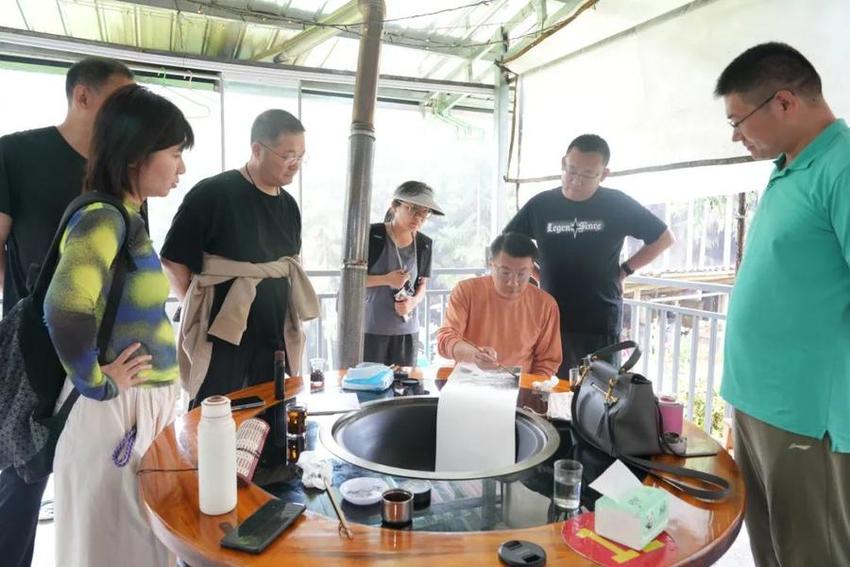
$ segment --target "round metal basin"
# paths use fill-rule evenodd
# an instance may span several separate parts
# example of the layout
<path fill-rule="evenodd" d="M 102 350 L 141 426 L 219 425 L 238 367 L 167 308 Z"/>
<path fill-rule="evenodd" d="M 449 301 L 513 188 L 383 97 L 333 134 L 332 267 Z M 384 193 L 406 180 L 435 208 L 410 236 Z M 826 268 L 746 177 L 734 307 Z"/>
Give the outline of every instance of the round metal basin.
<path fill-rule="evenodd" d="M 331 426 L 321 427 L 321 441 L 334 455 L 354 465 L 387 475 L 434 480 L 460 480 L 507 477 L 539 465 L 554 454 L 558 447 L 560 439 L 557 430 L 547 421 L 523 409 L 516 409 L 516 464 L 498 469 L 455 472 L 435 472 L 437 407 L 438 397 L 405 397 L 366 403 L 360 410 L 344 415 Z"/>

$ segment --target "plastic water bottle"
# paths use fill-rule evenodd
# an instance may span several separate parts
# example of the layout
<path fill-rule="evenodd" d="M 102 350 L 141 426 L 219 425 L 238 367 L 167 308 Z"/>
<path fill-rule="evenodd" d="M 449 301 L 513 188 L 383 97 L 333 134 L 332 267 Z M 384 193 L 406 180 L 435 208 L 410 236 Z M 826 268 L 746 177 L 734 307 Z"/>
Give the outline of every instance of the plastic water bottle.
<path fill-rule="evenodd" d="M 218 515 L 228 513 L 236 507 L 237 501 L 236 450 L 236 427 L 232 416 L 229 398 L 217 395 L 204 399 L 201 405 L 201 419 L 198 430 L 199 503 L 201 512 L 208 515 Z"/>

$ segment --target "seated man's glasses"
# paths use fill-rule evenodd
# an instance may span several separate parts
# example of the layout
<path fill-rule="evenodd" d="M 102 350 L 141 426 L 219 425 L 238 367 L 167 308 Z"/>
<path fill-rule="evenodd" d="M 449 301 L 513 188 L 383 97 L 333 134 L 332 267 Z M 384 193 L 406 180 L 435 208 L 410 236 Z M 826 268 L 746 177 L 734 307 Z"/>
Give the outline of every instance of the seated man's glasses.
<path fill-rule="evenodd" d="M 297 164 L 302 164 L 308 162 L 308 157 L 306 153 L 299 156 L 292 154 L 280 154 L 266 144 L 262 142 L 258 141 L 258 143 L 265 148 L 271 153 L 280 158 L 284 161 L 287 166 L 291 166 Z"/>
<path fill-rule="evenodd" d="M 495 273 L 498 278 L 503 281 L 514 281 L 521 283 L 528 280 L 531 276 L 531 270 L 525 269 L 516 271 L 503 267 L 495 266 Z"/>

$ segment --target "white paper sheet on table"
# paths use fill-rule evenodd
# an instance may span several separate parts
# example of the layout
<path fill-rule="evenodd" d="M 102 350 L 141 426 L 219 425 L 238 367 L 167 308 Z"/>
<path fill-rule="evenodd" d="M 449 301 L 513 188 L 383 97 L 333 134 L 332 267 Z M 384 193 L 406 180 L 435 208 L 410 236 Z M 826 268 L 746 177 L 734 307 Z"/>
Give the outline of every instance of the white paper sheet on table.
<path fill-rule="evenodd" d="M 633 490 L 642 486 L 641 482 L 626 466 L 623 462 L 617 459 L 595 480 L 589 486 L 601 494 L 609 497 L 616 501 L 620 501 L 624 496 Z"/>
<path fill-rule="evenodd" d="M 588 486 L 601 494 L 619 502 L 627 494 L 631 491 L 643 485 L 643 484 L 621 460 L 617 459 L 595 480 Z M 693 505 L 689 504 L 668 490 L 668 497 L 671 517 L 675 515 L 675 507 L 681 506 L 696 509 Z"/>
<path fill-rule="evenodd" d="M 311 394 L 303 396 L 298 396 L 296 402 L 301 403 L 306 405 L 308 415 L 326 415 L 339 413 L 343 413 L 360 409 L 360 404 L 356 393 L 336 392 L 331 393 Z"/>
<path fill-rule="evenodd" d="M 435 471 L 454 472 L 489 469 L 509 466 L 515 463 L 515 442 L 516 434 L 515 427 L 518 386 L 516 378 L 505 372 L 484 370 L 470 364 L 458 364 L 449 377 L 439 396 L 437 417 L 436 456 Z"/>

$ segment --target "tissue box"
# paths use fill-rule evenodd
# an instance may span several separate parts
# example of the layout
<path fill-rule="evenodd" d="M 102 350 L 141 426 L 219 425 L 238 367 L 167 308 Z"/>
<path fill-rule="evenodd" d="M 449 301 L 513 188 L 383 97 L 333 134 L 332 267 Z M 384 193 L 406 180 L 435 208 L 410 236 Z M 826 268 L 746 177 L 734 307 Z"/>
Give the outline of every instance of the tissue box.
<path fill-rule="evenodd" d="M 598 535 L 640 551 L 663 531 L 668 522 L 668 493 L 658 488 L 642 486 L 628 492 L 618 501 L 605 495 L 597 500 L 595 506 L 595 530 Z"/>

